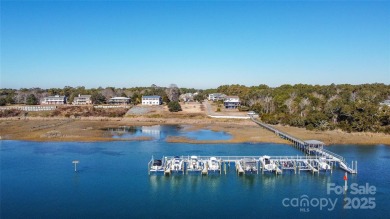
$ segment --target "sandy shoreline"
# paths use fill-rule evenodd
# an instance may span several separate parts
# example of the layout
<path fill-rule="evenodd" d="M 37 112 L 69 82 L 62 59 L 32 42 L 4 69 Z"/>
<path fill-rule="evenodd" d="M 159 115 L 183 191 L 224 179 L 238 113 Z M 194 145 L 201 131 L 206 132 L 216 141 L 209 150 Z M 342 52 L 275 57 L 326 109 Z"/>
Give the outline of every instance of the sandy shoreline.
<path fill-rule="evenodd" d="M 223 131 L 232 135 L 232 139 L 228 140 L 208 141 L 200 141 L 179 137 L 168 137 L 167 142 L 188 143 L 241 143 L 245 142 L 256 143 L 274 143 L 289 144 L 289 142 L 278 137 L 272 133 L 266 130 L 261 128 L 250 120 L 226 119 L 214 119 L 206 117 L 195 117 L 193 118 L 184 117 L 172 118 L 129 117 L 123 118 L 89 117 L 78 119 L 69 119 L 61 117 L 54 117 L 50 118 L 42 117 L 12 118 L 4 118 L 0 119 L 0 135 L 2 140 L 52 141 L 72 141 L 83 142 L 106 141 L 142 141 L 151 139 L 145 137 L 139 138 L 114 139 L 109 132 L 102 130 L 108 127 L 131 126 L 156 125 L 186 125 L 190 129 L 194 130 L 201 129 L 209 129 L 215 131 Z M 314 139 L 322 141 L 327 145 L 342 144 L 377 145 L 379 144 L 390 145 L 390 136 L 382 133 L 348 133 L 337 130 L 331 131 L 310 131 L 301 128 L 282 126 L 274 126 L 279 129 L 301 139 L 305 140 Z"/>

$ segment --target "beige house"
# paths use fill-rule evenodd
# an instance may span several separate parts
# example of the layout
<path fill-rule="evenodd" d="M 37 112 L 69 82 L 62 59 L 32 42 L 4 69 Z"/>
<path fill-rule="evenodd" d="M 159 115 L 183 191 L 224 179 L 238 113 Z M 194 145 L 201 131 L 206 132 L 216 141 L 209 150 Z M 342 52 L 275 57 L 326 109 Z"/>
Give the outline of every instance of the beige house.
<path fill-rule="evenodd" d="M 45 97 L 42 99 L 41 104 L 46 105 L 62 105 L 67 103 L 67 99 L 66 96 L 54 95 L 56 96 L 51 96 Z"/>
<path fill-rule="evenodd" d="M 91 95 L 80 95 L 80 94 L 76 97 L 75 97 L 72 104 L 75 105 L 87 105 L 92 104 L 92 102 Z"/>
<path fill-rule="evenodd" d="M 112 97 L 114 98 L 110 98 L 108 102 L 109 104 L 120 105 L 125 105 L 130 103 L 131 99 L 132 98 L 124 97 Z"/>

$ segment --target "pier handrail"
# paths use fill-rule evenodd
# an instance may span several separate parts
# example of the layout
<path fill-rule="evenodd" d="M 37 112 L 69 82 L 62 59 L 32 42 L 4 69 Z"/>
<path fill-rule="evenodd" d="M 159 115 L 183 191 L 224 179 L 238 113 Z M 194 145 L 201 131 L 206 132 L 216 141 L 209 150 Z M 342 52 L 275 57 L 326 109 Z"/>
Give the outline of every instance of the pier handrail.
<path fill-rule="evenodd" d="M 325 149 L 322 149 L 323 152 L 328 154 L 339 159 L 341 161 L 345 161 L 345 158 L 337 154 Z"/>

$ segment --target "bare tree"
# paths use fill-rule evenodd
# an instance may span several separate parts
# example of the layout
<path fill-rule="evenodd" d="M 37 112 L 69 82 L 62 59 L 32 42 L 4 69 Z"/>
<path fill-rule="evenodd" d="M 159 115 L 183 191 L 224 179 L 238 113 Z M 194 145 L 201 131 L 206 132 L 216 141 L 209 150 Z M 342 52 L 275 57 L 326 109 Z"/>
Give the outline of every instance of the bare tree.
<path fill-rule="evenodd" d="M 284 103 L 287 107 L 289 111 L 289 114 L 293 114 L 295 110 L 294 104 L 294 100 L 296 97 L 297 96 L 295 92 L 291 93 L 290 94 L 290 98 L 285 101 Z"/>
<path fill-rule="evenodd" d="M 310 105 L 310 100 L 307 98 L 303 98 L 299 104 L 300 110 L 301 111 L 300 114 L 301 117 L 304 117 L 305 115 L 304 110 L 305 112 L 306 107 Z"/>
<path fill-rule="evenodd" d="M 180 91 L 177 85 L 176 84 L 172 84 L 169 86 L 170 87 L 166 89 L 166 93 L 168 97 L 171 102 L 174 101 L 179 101 Z"/>

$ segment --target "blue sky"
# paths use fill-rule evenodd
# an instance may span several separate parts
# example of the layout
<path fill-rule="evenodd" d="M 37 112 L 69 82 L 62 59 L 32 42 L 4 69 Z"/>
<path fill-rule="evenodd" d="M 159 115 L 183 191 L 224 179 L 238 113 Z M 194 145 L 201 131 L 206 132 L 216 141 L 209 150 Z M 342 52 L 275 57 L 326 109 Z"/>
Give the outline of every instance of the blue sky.
<path fill-rule="evenodd" d="M 299 1 L 149 1 L 118 1 L 114 2 L 100 1 L 1 1 L 1 88 L 85 86 L 88 88 L 102 86 L 127 87 L 156 85 L 165 86 L 174 83 L 181 87 L 210 88 L 225 84 L 239 84 L 250 85 L 267 84 L 271 86 L 300 83 L 315 84 L 348 83 L 355 84 L 380 82 L 390 84 L 390 1 L 321 1 L 317 2 Z"/>

